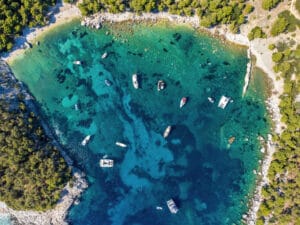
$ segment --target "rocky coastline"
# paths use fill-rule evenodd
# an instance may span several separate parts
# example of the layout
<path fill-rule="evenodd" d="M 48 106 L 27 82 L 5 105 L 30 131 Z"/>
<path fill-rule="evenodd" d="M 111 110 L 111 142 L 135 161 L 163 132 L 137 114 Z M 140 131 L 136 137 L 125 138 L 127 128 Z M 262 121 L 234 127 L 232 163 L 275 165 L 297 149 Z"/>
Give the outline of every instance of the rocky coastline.
<path fill-rule="evenodd" d="M 6 216 L 10 218 L 12 224 L 21 225 L 26 225 L 30 224 L 35 225 L 47 225 L 51 224 L 56 225 L 60 225 L 67 224 L 66 219 L 68 210 L 71 206 L 80 196 L 83 191 L 87 188 L 87 184 L 84 173 L 73 167 L 73 162 L 67 155 L 56 139 L 46 122 L 41 119 L 41 124 L 47 136 L 52 140 L 52 144 L 56 146 L 60 151 L 67 163 L 72 169 L 72 179 L 64 188 L 61 193 L 61 197 L 54 209 L 43 212 L 31 211 L 19 211 L 9 208 L 4 202 L 0 202 L 0 216 Z M 2 98 L 9 99 L 10 105 L 12 107 L 18 107 L 18 95 L 22 94 L 26 98 L 23 98 L 28 109 L 38 115 L 38 110 L 33 97 L 28 91 L 24 84 L 16 79 L 14 75 L 5 61 L 0 60 L 0 97 Z"/>

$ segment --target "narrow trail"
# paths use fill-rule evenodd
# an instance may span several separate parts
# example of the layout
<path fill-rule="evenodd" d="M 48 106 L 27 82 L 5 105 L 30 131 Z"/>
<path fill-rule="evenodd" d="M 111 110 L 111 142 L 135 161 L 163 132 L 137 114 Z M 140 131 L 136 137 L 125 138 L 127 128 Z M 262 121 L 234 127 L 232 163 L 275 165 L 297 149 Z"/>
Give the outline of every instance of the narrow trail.
<path fill-rule="evenodd" d="M 296 0 L 292 0 L 290 7 L 290 11 L 299 21 L 300 19 L 300 14 L 297 10 L 295 6 L 296 4 Z"/>

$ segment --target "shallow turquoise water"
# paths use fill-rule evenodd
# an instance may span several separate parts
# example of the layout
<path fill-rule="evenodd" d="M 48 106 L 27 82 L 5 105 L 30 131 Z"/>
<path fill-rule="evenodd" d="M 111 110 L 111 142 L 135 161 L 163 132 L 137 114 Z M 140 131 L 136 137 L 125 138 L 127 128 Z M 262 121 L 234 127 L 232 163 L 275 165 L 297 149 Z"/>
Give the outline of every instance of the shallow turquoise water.
<path fill-rule="evenodd" d="M 41 106 L 43 115 L 49 122 L 72 158 L 80 168 L 86 172 L 90 187 L 83 195 L 80 204 L 72 208 L 68 218 L 72 224 L 131 224 L 184 224 L 188 225 L 215 224 L 239 224 L 243 213 L 247 211 L 248 193 L 252 193 L 255 183 L 253 170 L 257 168 L 261 155 L 259 150 L 258 135 L 266 136 L 268 125 L 262 95 L 262 87 L 251 87 L 246 96 L 242 98 L 242 89 L 247 61 L 245 49 L 225 45 L 216 40 L 195 31 L 187 27 L 162 24 L 152 26 L 125 24 L 108 27 L 95 31 L 79 26 L 77 21 L 52 31 L 41 40 L 41 44 L 28 51 L 11 65 L 14 72 L 19 79 L 25 82 Z M 99 168 L 99 160 L 105 155 L 113 159 L 116 165 L 111 169 Z M 166 206 L 166 200 L 174 198 L 180 210 L 176 215 L 170 214 Z M 224 110 L 217 107 L 217 103 L 222 95 L 230 96 L 233 100 Z M 135 90 L 132 85 L 131 78 L 132 73 L 138 73 L 142 89 Z M 156 82 L 162 78 L 167 84 L 166 89 L 160 92 L 156 91 Z M 167 139 L 161 137 L 167 125 L 173 125 L 173 130 Z M 79 144 L 88 133 L 92 135 L 91 141 L 84 147 Z M 188 104 L 179 110 L 179 102 L 182 96 L 188 96 Z M 125 149 L 114 146 L 117 140 L 129 144 Z M 103 82 L 108 78 L 113 84 L 109 87 Z M 229 146 L 228 139 L 234 135 L 235 141 Z M 83 65 L 74 65 L 73 60 L 81 60 Z M 207 97 L 214 97 L 215 103 L 209 103 Z M 101 59 L 103 52 L 108 52 L 107 58 Z M 156 210 L 156 206 L 161 206 L 164 210 Z M 75 103 L 79 109 L 75 110 Z"/>
<path fill-rule="evenodd" d="M 10 216 L 5 214 L 1 214 L 0 212 L 0 225 L 11 225 Z"/>

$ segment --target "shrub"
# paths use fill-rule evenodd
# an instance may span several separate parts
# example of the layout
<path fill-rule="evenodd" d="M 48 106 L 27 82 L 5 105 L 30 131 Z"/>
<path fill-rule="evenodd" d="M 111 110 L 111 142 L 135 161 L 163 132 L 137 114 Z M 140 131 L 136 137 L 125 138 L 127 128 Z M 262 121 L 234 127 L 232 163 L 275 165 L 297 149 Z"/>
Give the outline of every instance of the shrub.
<path fill-rule="evenodd" d="M 272 10 L 270 9 L 274 8 L 279 4 L 280 0 L 262 0 L 262 8 L 266 10 Z"/>
<path fill-rule="evenodd" d="M 261 27 L 255 26 L 257 27 L 255 27 L 249 32 L 248 37 L 249 40 L 252 40 L 256 38 L 265 38 L 267 37 L 265 33 L 263 31 Z"/>
<path fill-rule="evenodd" d="M 276 36 L 285 31 L 286 31 L 288 25 L 288 21 L 285 18 L 281 17 L 283 18 L 278 18 L 274 23 L 272 26 L 271 30 L 271 34 L 272 36 Z"/>
<path fill-rule="evenodd" d="M 276 46 L 274 45 L 276 44 L 271 44 L 267 47 L 271 50 L 274 50 Z"/>
<path fill-rule="evenodd" d="M 283 53 L 279 52 L 275 52 L 277 53 L 273 53 L 272 56 L 272 60 L 275 62 L 280 62 L 283 57 Z"/>

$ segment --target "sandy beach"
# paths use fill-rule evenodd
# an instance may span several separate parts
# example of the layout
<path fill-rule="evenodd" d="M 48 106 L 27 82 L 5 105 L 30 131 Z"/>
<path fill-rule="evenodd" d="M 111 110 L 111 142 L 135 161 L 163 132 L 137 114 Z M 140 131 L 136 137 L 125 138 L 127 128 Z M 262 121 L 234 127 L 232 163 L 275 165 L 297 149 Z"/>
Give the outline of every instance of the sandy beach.
<path fill-rule="evenodd" d="M 36 43 L 36 39 L 43 33 L 45 33 L 51 29 L 52 29 L 62 24 L 72 21 L 72 20 L 77 18 L 81 18 L 81 14 L 79 9 L 76 6 L 68 4 L 62 3 L 64 4 L 58 4 L 51 8 L 49 11 L 48 15 L 50 16 L 49 23 L 45 26 L 41 27 L 29 28 L 23 30 L 23 36 L 16 38 L 14 47 L 13 47 L 12 51 L 9 52 L 1 55 L 1 58 L 9 63 L 11 61 L 13 61 L 14 57 L 15 57 L 20 54 L 26 50 L 26 42 L 29 43 L 34 44 Z"/>
<path fill-rule="evenodd" d="M 274 37 L 270 37 L 266 39 L 256 39 L 249 41 L 247 37 L 250 30 L 257 24 L 265 23 L 270 25 L 270 21 L 267 20 L 267 13 L 262 13 L 258 10 L 254 11 L 253 20 L 246 24 L 242 25 L 240 34 L 233 34 L 228 31 L 227 27 L 221 26 L 210 29 L 203 29 L 213 35 L 222 36 L 228 41 L 241 45 L 247 46 L 249 49 L 248 54 L 256 57 L 255 65 L 263 70 L 273 82 L 272 94 L 267 101 L 267 107 L 273 120 L 274 128 L 272 132 L 280 134 L 285 126 L 281 121 L 281 117 L 279 108 L 280 96 L 283 92 L 283 79 L 277 79 L 278 75 L 273 70 L 272 51 L 268 49 L 269 44 L 277 42 L 286 38 L 285 34 Z M 187 24 L 197 29 L 200 27 L 200 22 L 198 17 L 184 17 L 175 15 L 171 15 L 167 13 L 155 13 L 157 14 L 146 13 L 139 15 L 127 12 L 118 15 L 107 13 L 101 13 L 82 19 L 82 25 L 94 27 L 98 27 L 104 22 L 115 23 L 129 20 L 134 21 L 150 20 L 154 22 L 161 19 L 180 24 Z M 48 31 L 59 24 L 65 23 L 75 18 L 81 18 L 79 9 L 68 4 L 57 6 L 59 12 L 53 15 L 53 19 L 51 23 L 45 27 L 32 29 L 23 37 L 19 38 L 13 51 L 1 57 L 8 62 L 12 61 L 20 52 L 24 51 L 24 41 L 34 43 L 36 38 L 44 32 Z M 261 193 L 262 186 L 268 182 L 267 173 L 272 160 L 272 156 L 276 149 L 276 143 L 273 143 L 271 133 L 266 141 L 265 157 L 262 161 L 260 174 L 260 178 L 253 197 L 249 204 L 251 205 L 249 212 L 244 216 L 244 220 L 249 224 L 255 224 L 257 211 L 262 200 Z M 47 218 L 52 218 L 54 214 L 59 216 L 60 219 L 64 218 L 70 203 L 63 206 L 58 205 L 55 209 L 45 214 Z M 11 213 L 17 217 L 22 217 L 29 216 L 31 212 L 20 212 L 20 214 L 16 213 Z M 251 64 L 246 76 L 245 83 L 249 82 L 251 78 Z M 287 4 L 282 8 L 289 8 L 286 0 L 283 4 Z M 54 218 L 49 221 L 59 221 Z M 4 207 L 0 205 L 0 212 Z M 39 224 L 51 224 L 49 223 L 36 223 Z M 275 10 L 270 13 L 278 13 Z M 12 211 L 6 210 L 10 213 Z M 245 92 L 247 87 L 246 85 Z"/>

